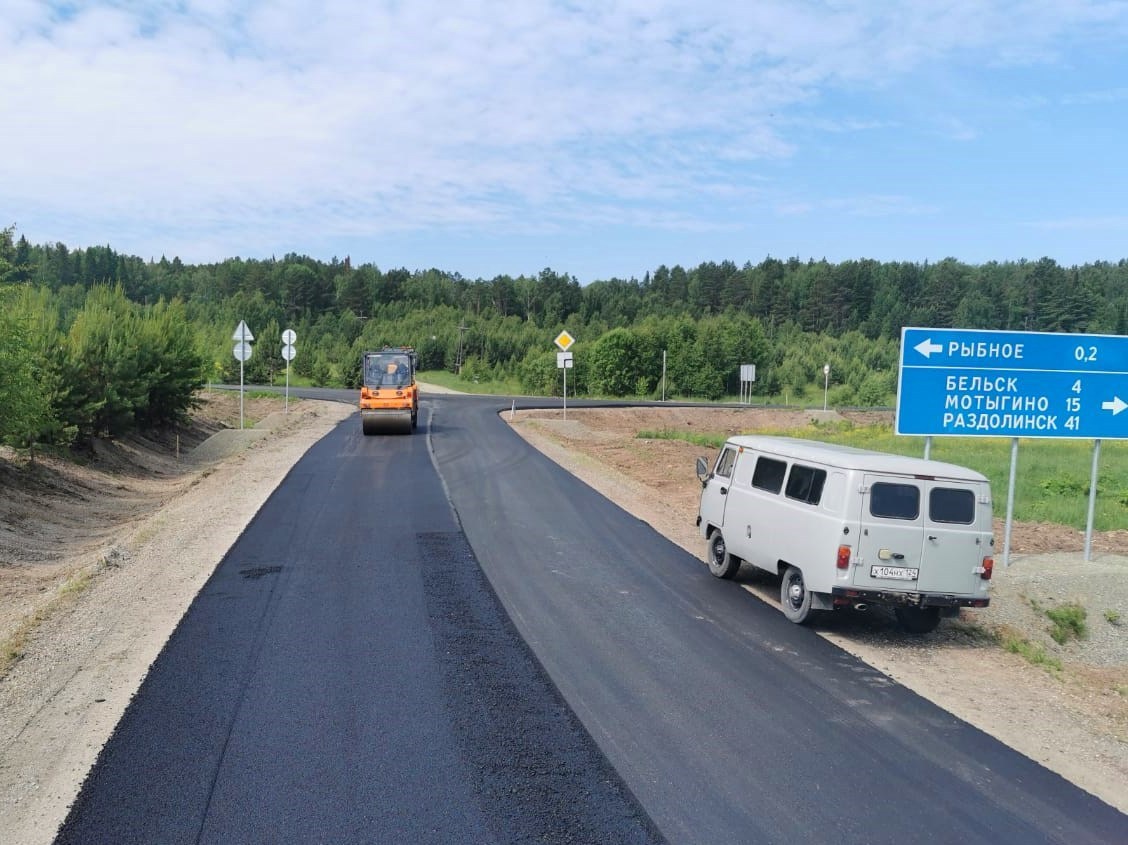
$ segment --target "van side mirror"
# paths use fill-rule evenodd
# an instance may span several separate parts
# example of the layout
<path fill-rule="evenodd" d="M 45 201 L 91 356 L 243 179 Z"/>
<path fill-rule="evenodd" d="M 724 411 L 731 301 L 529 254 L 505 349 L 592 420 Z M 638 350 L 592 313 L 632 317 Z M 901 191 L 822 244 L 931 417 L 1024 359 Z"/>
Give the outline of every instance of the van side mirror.
<path fill-rule="evenodd" d="M 703 457 L 698 457 L 696 460 L 696 474 L 703 486 L 705 486 L 710 475 L 707 458 Z"/>

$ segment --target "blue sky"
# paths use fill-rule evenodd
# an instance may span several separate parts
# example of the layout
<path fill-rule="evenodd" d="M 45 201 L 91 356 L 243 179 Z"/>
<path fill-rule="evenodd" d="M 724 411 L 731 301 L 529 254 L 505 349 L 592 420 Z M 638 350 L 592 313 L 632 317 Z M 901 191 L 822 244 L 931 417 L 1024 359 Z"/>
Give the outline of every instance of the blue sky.
<path fill-rule="evenodd" d="M 657 266 L 774 257 L 934 261 L 950 256 L 972 263 L 1052 257 L 1064 264 L 1128 258 L 1128 2 L 1101 0 L 823 0 L 808 2 L 429 0 L 331 2 L 232 0 L 5 2 L 0 23 L 0 219 L 35 243 L 102 244 L 145 258 L 176 255 L 191 263 L 298 253 L 413 269 L 436 267 L 472 278 L 555 269 L 581 280 L 640 277 Z"/>

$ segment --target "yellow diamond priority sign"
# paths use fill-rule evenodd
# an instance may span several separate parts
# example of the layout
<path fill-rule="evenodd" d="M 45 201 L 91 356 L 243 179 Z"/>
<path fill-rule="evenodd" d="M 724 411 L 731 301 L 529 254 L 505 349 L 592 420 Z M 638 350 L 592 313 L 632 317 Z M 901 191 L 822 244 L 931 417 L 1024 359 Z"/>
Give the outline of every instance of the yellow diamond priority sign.
<path fill-rule="evenodd" d="M 562 351 L 566 352 L 574 342 L 574 338 L 565 330 L 556 337 L 554 342 Z"/>

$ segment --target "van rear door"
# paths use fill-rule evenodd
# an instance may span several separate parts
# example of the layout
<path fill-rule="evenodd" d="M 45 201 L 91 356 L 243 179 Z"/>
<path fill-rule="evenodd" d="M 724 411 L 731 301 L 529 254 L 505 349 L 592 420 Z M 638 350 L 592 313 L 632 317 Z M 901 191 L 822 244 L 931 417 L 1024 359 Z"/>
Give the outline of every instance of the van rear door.
<path fill-rule="evenodd" d="M 860 536 L 858 543 L 858 564 L 854 568 L 853 586 L 862 589 L 915 592 L 921 589 L 919 585 L 922 572 L 922 552 L 925 534 L 924 499 L 923 482 L 913 479 L 866 475 L 863 479 L 865 494 L 861 497 Z"/>
<path fill-rule="evenodd" d="M 990 502 L 984 485 L 970 481 L 899 478 L 866 475 L 864 482 L 867 494 L 862 497 L 861 536 L 858 546 L 859 565 L 854 568 L 854 586 L 865 589 L 952 594 L 967 596 L 981 591 L 982 583 L 977 570 L 984 556 L 990 555 Z"/>
<path fill-rule="evenodd" d="M 926 482 L 922 507 L 925 517 L 925 532 L 918 589 L 928 592 L 968 595 L 980 589 L 983 583 L 976 570 L 984 556 L 990 555 L 990 502 L 983 485 L 972 482 L 937 480 Z"/>

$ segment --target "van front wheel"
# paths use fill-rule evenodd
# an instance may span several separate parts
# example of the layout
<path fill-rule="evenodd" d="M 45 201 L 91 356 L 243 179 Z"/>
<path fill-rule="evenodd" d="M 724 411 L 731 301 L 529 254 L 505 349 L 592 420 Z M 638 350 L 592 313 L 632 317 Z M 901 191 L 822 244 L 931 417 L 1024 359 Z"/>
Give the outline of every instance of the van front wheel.
<path fill-rule="evenodd" d="M 740 560 L 728 553 L 723 534 L 718 530 L 713 533 L 709 541 L 707 552 L 707 562 L 711 574 L 722 579 L 731 579 L 735 577 L 740 565 Z"/>
<path fill-rule="evenodd" d="M 781 583 L 780 603 L 785 616 L 795 624 L 804 624 L 809 621 L 811 610 L 811 594 L 806 588 L 801 570 L 793 566 L 787 566 L 784 572 Z"/>
<path fill-rule="evenodd" d="M 897 620 L 901 627 L 910 633 L 919 634 L 929 633 L 936 629 L 940 620 L 940 610 L 938 606 L 918 608 L 914 607 L 895 608 L 894 612 Z"/>

